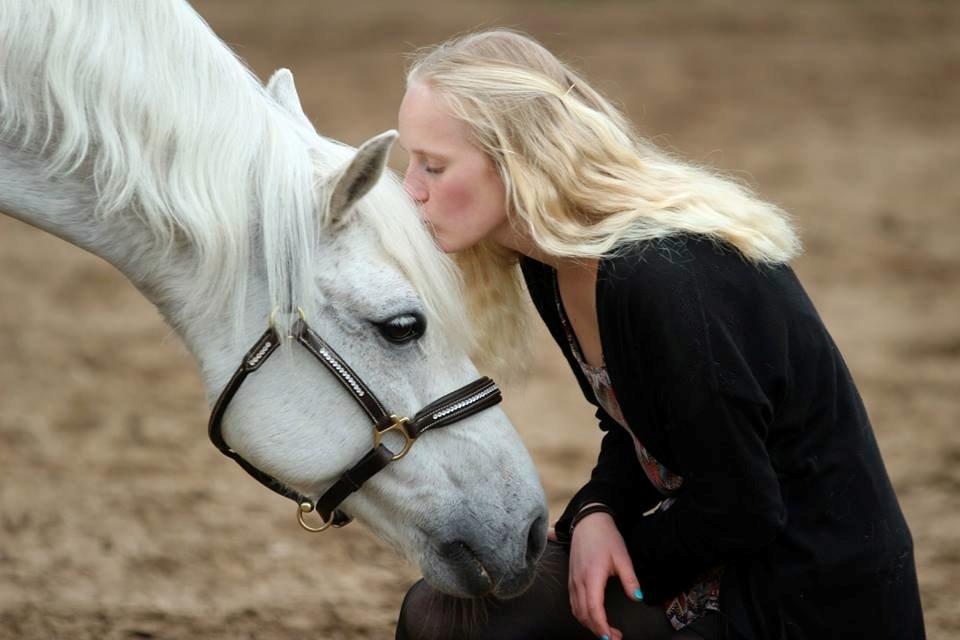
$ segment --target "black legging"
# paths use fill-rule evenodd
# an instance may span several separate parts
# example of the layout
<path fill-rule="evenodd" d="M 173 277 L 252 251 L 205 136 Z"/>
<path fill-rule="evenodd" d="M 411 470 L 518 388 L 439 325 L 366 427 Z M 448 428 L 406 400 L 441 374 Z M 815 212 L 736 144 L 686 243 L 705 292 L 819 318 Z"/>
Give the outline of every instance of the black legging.
<path fill-rule="evenodd" d="M 521 597 L 505 601 L 489 599 L 472 601 L 452 597 L 437 591 L 420 579 L 408 592 L 402 606 L 396 634 L 396 640 L 511 640 L 518 639 L 596 640 L 596 636 L 574 617 L 570 608 L 567 584 L 568 551 L 556 543 L 548 543 L 533 584 Z M 710 614 L 693 625 L 678 632 L 672 628 L 662 608 L 633 601 L 627 598 L 618 579 L 611 577 L 606 587 L 604 603 L 610 625 L 624 632 L 624 639 L 641 638 L 645 640 L 709 640 L 715 636 L 710 630 L 715 624 L 714 615 Z"/>

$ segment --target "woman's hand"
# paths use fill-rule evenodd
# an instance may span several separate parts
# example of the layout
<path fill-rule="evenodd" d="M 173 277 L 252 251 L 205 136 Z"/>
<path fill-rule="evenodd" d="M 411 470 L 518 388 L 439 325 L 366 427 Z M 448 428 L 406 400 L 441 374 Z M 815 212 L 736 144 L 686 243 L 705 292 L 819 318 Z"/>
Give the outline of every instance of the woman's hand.
<path fill-rule="evenodd" d="M 642 600 L 642 593 L 623 539 L 610 514 L 598 512 L 586 516 L 575 525 L 571 542 L 568 580 L 572 612 L 579 621 L 599 637 L 605 636 L 611 640 L 622 640 L 622 631 L 609 626 L 604 606 L 604 595 L 606 584 L 610 576 L 618 576 L 629 600 Z"/>

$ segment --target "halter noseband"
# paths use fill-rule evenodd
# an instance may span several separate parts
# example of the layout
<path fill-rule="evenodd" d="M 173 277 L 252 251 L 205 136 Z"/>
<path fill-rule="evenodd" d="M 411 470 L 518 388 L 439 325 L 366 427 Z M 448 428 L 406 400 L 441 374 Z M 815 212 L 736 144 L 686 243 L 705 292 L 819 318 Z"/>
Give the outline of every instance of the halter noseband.
<path fill-rule="evenodd" d="M 270 326 L 247 353 L 213 406 L 208 426 L 209 439 L 225 455 L 233 459 L 250 475 L 268 488 L 298 503 L 297 520 L 305 530 L 316 532 L 348 524 L 352 519 L 337 508 L 350 494 L 356 491 L 370 478 L 392 462 L 404 457 L 418 437 L 429 430 L 447 426 L 499 403 L 502 398 L 499 388 L 491 378 L 482 377 L 432 402 L 418 412 L 413 418 L 399 417 L 388 412 L 364 382 L 347 364 L 306 322 L 302 310 L 298 309 L 299 317 L 287 338 L 297 341 L 325 366 L 351 395 L 374 423 L 374 447 L 348 470 L 316 500 L 291 489 L 272 476 L 258 469 L 229 447 L 222 436 L 222 419 L 229 404 L 249 374 L 259 369 L 282 342 L 271 317 Z M 395 454 L 381 442 L 388 432 L 394 432 L 403 438 L 403 448 Z M 308 525 L 303 516 L 315 510 L 323 521 L 319 527 Z"/>

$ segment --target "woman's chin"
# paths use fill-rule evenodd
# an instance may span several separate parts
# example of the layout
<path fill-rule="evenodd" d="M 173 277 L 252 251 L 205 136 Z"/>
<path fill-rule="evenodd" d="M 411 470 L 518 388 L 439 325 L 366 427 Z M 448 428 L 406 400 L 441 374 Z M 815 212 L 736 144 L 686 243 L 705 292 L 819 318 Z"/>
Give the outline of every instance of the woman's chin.
<path fill-rule="evenodd" d="M 447 254 L 451 254 L 459 252 L 469 248 L 465 243 L 454 238 L 445 237 L 443 234 L 435 233 L 434 237 L 437 245 L 440 250 Z"/>

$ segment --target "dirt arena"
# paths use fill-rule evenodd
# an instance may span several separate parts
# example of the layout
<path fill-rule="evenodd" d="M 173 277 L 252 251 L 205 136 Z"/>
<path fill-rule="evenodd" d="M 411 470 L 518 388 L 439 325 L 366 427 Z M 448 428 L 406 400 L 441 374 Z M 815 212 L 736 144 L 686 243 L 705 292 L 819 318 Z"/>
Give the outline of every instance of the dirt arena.
<path fill-rule="evenodd" d="M 766 197 L 791 210 L 802 232 L 807 253 L 795 264 L 859 383 L 914 538 L 929 638 L 960 637 L 960 356 L 960 71 L 960 4 L 944 1 L 864 0 L 773 3 L 756 0 L 624 1 L 332 2 L 309 0 L 204 0 L 195 7 L 263 79 L 281 65 L 294 70 L 306 111 L 322 133 L 355 144 L 394 125 L 402 88 L 403 53 L 473 27 L 508 24 L 529 31 L 580 68 L 627 111 L 643 132 L 674 151 L 746 179 Z M 290 503 L 262 489 L 206 441 L 206 405 L 194 363 L 151 306 L 118 274 L 98 259 L 0 215 L 0 610 L 0 639 L 391 639 L 401 597 L 418 574 L 359 526 L 317 537 L 299 530 Z M 506 390 L 507 408 L 538 464 L 554 516 L 591 469 L 599 434 L 556 349 L 541 331 L 531 379 Z"/>

